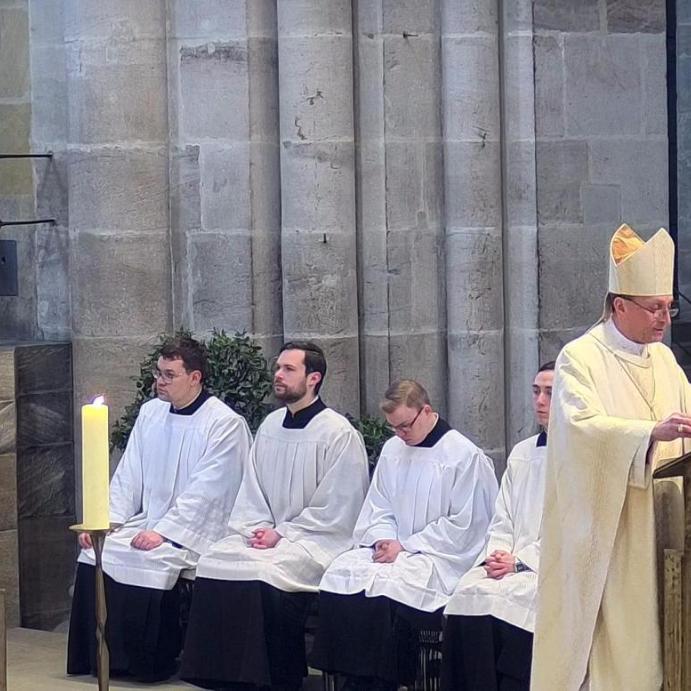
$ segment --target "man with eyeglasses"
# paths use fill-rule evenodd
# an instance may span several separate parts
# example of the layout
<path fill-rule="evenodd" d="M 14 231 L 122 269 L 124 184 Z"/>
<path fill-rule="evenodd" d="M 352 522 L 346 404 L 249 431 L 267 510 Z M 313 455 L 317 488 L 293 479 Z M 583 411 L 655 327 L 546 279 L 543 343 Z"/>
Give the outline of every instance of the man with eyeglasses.
<path fill-rule="evenodd" d="M 547 453 L 546 483 L 531 690 L 542 691 L 589 689 L 593 691 L 654 691 L 662 684 L 652 472 L 663 459 L 680 456 L 691 433 L 688 380 L 669 349 L 661 341 L 676 311 L 672 305 L 674 261 L 674 242 L 663 228 L 645 243 L 628 225 L 621 225 L 610 242 L 609 288 L 602 320 L 584 335 L 564 347 L 557 359 Z"/>
<path fill-rule="evenodd" d="M 347 419 L 325 405 L 318 395 L 326 373 L 326 360 L 322 349 L 312 342 L 295 341 L 283 345 L 275 366 L 274 395 L 286 405 L 267 416 L 257 433 L 231 517 L 229 536 L 214 545 L 200 558 L 180 677 L 204 688 L 298 690 L 306 673 L 304 625 L 320 579 L 329 562 L 350 547 L 352 531 L 368 486 L 368 462 L 363 440 Z"/>
<path fill-rule="evenodd" d="M 224 534 L 251 445 L 251 435 L 245 419 L 205 389 L 206 353 L 204 346 L 190 337 L 178 337 L 164 343 L 154 371 L 157 398 L 142 405 L 122 458 L 110 483 L 110 517 L 123 526 L 107 537 L 103 554 L 108 615 L 107 630 L 111 675 L 130 675 L 141 681 L 156 682 L 174 674 L 181 643 L 178 578 L 183 571 L 195 568 L 199 555 Z M 94 602 L 94 555 L 89 536 L 82 532 L 69 633 L 67 670 L 69 674 L 96 673 L 96 653 Z"/>
<path fill-rule="evenodd" d="M 456 431 L 432 409 L 427 391 L 414 380 L 402 380 L 389 386 L 380 407 L 395 436 L 384 444 L 368 494 L 353 533 L 354 549 L 335 559 L 320 582 L 319 625 L 310 664 L 314 667 L 347 677 L 344 689 L 363 691 L 395 691 L 400 684 L 410 685 L 415 681 L 419 630 L 441 628 L 441 612 L 461 575 L 472 566 L 483 546 L 498 487 L 492 461 L 473 443 Z"/>

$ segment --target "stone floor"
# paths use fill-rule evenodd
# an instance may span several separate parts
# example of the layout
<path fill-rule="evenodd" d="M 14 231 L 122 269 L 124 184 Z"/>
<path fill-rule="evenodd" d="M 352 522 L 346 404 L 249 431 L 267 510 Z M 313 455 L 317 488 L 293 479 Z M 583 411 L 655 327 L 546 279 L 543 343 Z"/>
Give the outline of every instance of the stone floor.
<path fill-rule="evenodd" d="M 96 680 L 92 677 L 66 677 L 65 670 L 66 635 L 62 633 L 49 632 L 30 629 L 15 628 L 8 631 L 8 691 L 60 691 L 64 689 L 88 689 L 97 688 Z M 110 690 L 115 691 L 126 689 L 144 688 L 157 691 L 180 691 L 198 688 L 177 680 L 166 683 L 148 685 L 119 681 L 111 681 Z M 308 679 L 302 689 L 316 691 L 323 688 L 321 678 L 315 676 Z"/>

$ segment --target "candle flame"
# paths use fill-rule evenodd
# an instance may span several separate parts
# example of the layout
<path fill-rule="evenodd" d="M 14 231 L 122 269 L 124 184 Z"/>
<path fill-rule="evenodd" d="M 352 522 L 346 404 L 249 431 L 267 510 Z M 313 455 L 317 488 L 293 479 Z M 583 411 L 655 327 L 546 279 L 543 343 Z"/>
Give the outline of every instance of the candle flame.
<path fill-rule="evenodd" d="M 104 404 L 105 403 L 105 399 L 103 395 L 98 395 L 93 401 L 93 405 L 100 406 Z"/>

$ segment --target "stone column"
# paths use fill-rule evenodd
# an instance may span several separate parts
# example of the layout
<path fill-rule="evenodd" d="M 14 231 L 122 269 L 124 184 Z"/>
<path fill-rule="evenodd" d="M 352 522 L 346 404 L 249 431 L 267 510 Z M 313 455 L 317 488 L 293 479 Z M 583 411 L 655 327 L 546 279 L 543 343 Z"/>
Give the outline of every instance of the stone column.
<path fill-rule="evenodd" d="M 446 215 L 446 253 L 449 387 L 449 421 L 499 460 L 505 455 L 504 412 L 504 365 L 501 152 L 498 29 L 498 0 L 467 3 L 445 0 L 442 4 L 442 104 L 443 108 Z"/>
<path fill-rule="evenodd" d="M 72 241 L 70 270 L 76 406 L 98 393 L 106 393 L 113 415 L 119 415 L 134 393 L 130 377 L 138 372 L 138 364 L 154 337 L 171 328 L 168 196 L 167 115 L 165 43 L 165 1 L 113 0 L 105 4 L 72 0 L 65 3 L 65 38 L 68 49 L 67 76 L 69 103 L 69 222 Z"/>
<path fill-rule="evenodd" d="M 532 17 L 532 0 L 516 0 L 502 3 L 502 58 L 501 71 L 503 91 L 502 131 L 503 147 L 503 203 L 504 219 L 503 248 L 505 316 L 505 409 L 507 452 L 520 440 L 534 433 L 536 428 L 533 410 L 531 385 L 538 366 L 538 284 L 537 219 L 535 154 L 535 103 Z"/>
<path fill-rule="evenodd" d="M 269 357 L 276 351 L 282 336 L 280 254 L 280 178 L 279 165 L 277 33 L 275 2 L 268 0 L 234 0 L 230 2 L 169 0 L 170 28 L 168 49 L 171 140 L 171 219 L 175 265 L 174 315 L 176 325 L 192 328 L 196 333 L 207 334 L 214 328 L 248 331 L 260 341 Z"/>
<path fill-rule="evenodd" d="M 321 344 L 327 352 L 329 370 L 324 391 L 326 401 L 341 411 L 359 415 L 359 376 L 354 168 L 353 89 L 351 2 L 347 0 L 278 0 L 278 18 L 282 228 L 283 322 L 286 339 L 309 338 Z"/>

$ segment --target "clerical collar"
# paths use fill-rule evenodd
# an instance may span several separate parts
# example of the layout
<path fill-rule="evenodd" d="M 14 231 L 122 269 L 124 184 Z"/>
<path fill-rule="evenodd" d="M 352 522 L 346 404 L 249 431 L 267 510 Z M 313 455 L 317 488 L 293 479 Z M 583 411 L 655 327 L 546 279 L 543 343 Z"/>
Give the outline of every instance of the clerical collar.
<path fill-rule="evenodd" d="M 543 430 L 538 436 L 536 443 L 536 447 L 546 447 L 547 445 L 547 432 Z"/>
<path fill-rule="evenodd" d="M 448 423 L 440 417 L 439 417 L 434 427 L 422 441 L 413 446 L 417 448 L 430 448 L 436 445 L 442 438 L 442 437 L 452 429 Z"/>
<path fill-rule="evenodd" d="M 212 395 L 206 390 L 203 388 L 197 398 L 185 407 L 178 409 L 174 408 L 173 404 L 171 403 L 169 412 L 172 414 L 189 416 L 194 414 Z"/>
<path fill-rule="evenodd" d="M 293 414 L 286 408 L 284 419 L 282 423 L 282 427 L 289 429 L 304 429 L 314 417 L 327 408 L 327 407 L 318 396 L 311 404 Z"/>
<path fill-rule="evenodd" d="M 616 326 L 612 317 L 603 323 L 605 334 L 611 341 L 615 347 L 629 354 L 644 357 L 647 352 L 647 345 L 635 342 L 626 337 Z"/>

